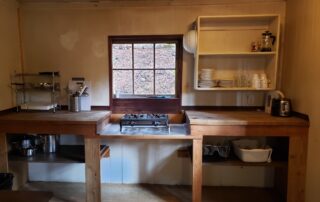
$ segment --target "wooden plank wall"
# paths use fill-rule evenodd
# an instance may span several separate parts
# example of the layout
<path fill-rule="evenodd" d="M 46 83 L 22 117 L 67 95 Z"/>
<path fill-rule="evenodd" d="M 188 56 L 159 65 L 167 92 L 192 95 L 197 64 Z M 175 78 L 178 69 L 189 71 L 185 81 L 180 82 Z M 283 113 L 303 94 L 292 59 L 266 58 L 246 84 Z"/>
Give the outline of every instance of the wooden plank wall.
<path fill-rule="evenodd" d="M 285 52 L 283 70 L 283 78 L 282 82 L 283 90 L 288 97 L 292 99 L 294 110 L 299 112 L 308 114 L 310 119 L 309 140 L 308 148 L 307 171 L 306 194 L 306 201 L 311 202 L 320 201 L 319 191 L 320 181 L 320 163 L 319 159 L 320 147 L 319 148 L 320 140 L 320 126 L 319 122 L 320 118 L 320 107 L 319 109 L 320 97 L 319 89 L 320 61 L 319 53 L 320 45 L 320 0 L 289 0 L 287 3 L 287 8 L 285 46 Z"/>
<path fill-rule="evenodd" d="M 15 1 L 9 0 L 0 0 L 0 38 L 1 42 L 0 51 L 0 90 L 1 94 L 0 105 L 0 111 L 10 108 L 14 106 L 13 101 L 12 91 L 9 87 L 10 82 L 11 84 L 10 76 L 15 70 L 20 73 L 21 69 L 19 47 L 18 21 L 17 12 L 18 5 Z"/>

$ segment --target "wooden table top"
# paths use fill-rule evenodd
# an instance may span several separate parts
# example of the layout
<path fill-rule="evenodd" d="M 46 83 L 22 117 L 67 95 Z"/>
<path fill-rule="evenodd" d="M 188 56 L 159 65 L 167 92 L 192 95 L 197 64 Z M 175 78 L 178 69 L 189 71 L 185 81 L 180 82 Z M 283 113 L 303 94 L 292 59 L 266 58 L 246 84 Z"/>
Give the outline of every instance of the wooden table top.
<path fill-rule="evenodd" d="M 75 124 L 73 123 L 90 124 L 97 123 L 107 118 L 111 115 L 111 111 L 96 111 L 80 112 L 58 111 L 54 113 L 52 112 L 13 112 L 1 115 L 0 116 L 0 123 L 3 122 L 27 121 L 34 122 L 48 122 L 57 123 L 62 122 L 65 124 Z"/>
<path fill-rule="evenodd" d="M 55 112 L 57 113 L 49 112 L 11 112 L 4 114 L 0 115 L 0 133 L 18 133 L 53 134 L 67 134 L 82 135 L 88 137 L 95 137 L 104 125 L 108 122 L 111 115 L 111 111 L 99 111 L 79 112 L 59 111 Z"/>
<path fill-rule="evenodd" d="M 296 117 L 275 117 L 268 114 L 264 112 L 258 111 L 186 111 L 186 115 L 190 125 L 205 125 L 220 126 L 247 126 L 251 125 L 262 126 L 304 126 L 309 127 L 309 122 L 303 119 Z"/>

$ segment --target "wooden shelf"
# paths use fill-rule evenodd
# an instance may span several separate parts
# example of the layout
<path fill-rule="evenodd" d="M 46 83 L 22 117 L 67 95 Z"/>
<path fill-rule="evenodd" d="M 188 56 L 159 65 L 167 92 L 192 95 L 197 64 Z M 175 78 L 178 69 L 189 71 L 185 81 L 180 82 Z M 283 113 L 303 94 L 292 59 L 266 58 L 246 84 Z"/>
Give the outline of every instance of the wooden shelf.
<path fill-rule="evenodd" d="M 199 52 L 198 55 L 201 56 L 224 56 L 222 55 L 229 56 L 270 56 L 275 55 L 278 53 L 275 51 L 271 51 L 273 52 Z"/>
<path fill-rule="evenodd" d="M 202 88 L 198 87 L 194 89 L 199 90 L 205 91 L 214 90 L 229 91 L 267 91 L 276 90 L 273 88 L 269 88 L 265 89 L 261 88 L 259 89 L 253 88 L 249 88 L 235 87 L 231 87 L 225 88 L 227 87 L 211 88 Z"/>
<path fill-rule="evenodd" d="M 259 163 L 254 163 L 244 162 L 240 160 L 236 159 L 229 159 L 231 160 L 221 161 L 214 161 L 209 162 L 203 161 L 203 164 L 204 166 L 208 165 L 221 166 L 237 166 L 250 167 L 254 166 L 279 167 L 287 167 L 288 163 L 285 161 L 276 161 L 276 160 L 269 163 L 265 162 Z"/>
<path fill-rule="evenodd" d="M 280 15 L 241 15 L 219 16 L 198 16 L 197 21 L 197 40 L 198 42 L 194 58 L 195 65 L 194 70 L 194 89 L 208 91 L 266 91 L 273 90 L 277 87 L 278 69 L 278 64 L 280 40 Z M 214 69 L 212 77 L 225 78 L 231 78 L 240 77 L 239 72 L 244 71 L 251 77 L 255 74 L 265 74 L 270 82 L 269 89 L 239 88 L 228 87 L 220 88 L 198 88 L 201 69 L 209 68 Z M 266 31 L 270 31 L 276 38 L 272 52 L 250 52 L 252 42 L 256 42 L 262 39 L 262 34 Z"/>
<path fill-rule="evenodd" d="M 212 22 L 213 21 L 218 23 L 221 22 L 225 23 L 226 22 L 233 22 L 237 21 L 242 22 L 244 21 L 249 23 L 262 24 L 260 23 L 265 24 L 274 19 L 275 16 L 279 16 L 280 15 L 268 14 L 261 14 L 257 15 L 225 15 L 207 16 L 199 16 L 203 22 L 204 21 L 209 20 L 207 21 Z"/>
<path fill-rule="evenodd" d="M 55 163 L 83 163 L 85 162 L 84 151 L 84 146 L 82 145 L 61 145 L 56 153 L 37 153 L 33 156 L 29 157 L 25 157 L 17 154 L 14 154 L 10 153 L 8 159 L 9 157 L 9 161 L 13 161 L 34 162 Z M 110 153 L 110 151 L 109 146 L 105 145 L 101 145 L 100 148 L 100 158 L 109 157 Z"/>
<path fill-rule="evenodd" d="M 46 92 L 50 93 L 55 92 L 59 92 L 62 90 L 58 89 L 54 89 L 54 92 L 52 89 L 48 88 L 20 88 L 18 89 L 17 90 L 17 91 L 21 91 L 36 92 Z"/>
<path fill-rule="evenodd" d="M 57 72 L 50 72 L 46 73 L 18 73 L 13 76 L 18 77 L 52 77 L 52 76 L 56 77 L 60 77 L 60 74 Z"/>
<path fill-rule="evenodd" d="M 267 167 L 280 167 L 285 168 L 289 165 L 287 160 L 279 160 L 279 158 L 272 159 L 272 162 L 268 163 L 269 162 L 263 162 L 255 163 L 245 162 L 241 161 L 238 157 L 236 157 L 234 153 L 231 151 L 230 155 L 226 160 L 222 159 L 213 159 L 209 157 L 205 156 L 202 157 L 203 160 L 202 165 L 205 166 L 211 166 L 209 165 L 216 166 L 235 166 L 250 167 L 255 166 L 262 167 L 260 166 Z M 188 148 L 179 149 L 177 152 L 178 156 L 182 158 L 190 158 L 192 163 L 192 150 L 189 146 Z"/>

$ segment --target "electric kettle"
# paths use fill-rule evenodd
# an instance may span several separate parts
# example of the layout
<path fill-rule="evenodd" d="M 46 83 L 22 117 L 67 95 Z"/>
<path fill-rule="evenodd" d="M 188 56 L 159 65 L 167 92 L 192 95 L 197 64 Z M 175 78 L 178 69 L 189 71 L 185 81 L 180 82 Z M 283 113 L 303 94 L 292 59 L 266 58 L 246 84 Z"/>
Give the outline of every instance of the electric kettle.
<path fill-rule="evenodd" d="M 267 93 L 266 97 L 265 106 L 265 112 L 271 114 L 273 101 L 275 99 L 284 99 L 285 97 L 285 96 L 281 91 L 277 90 L 273 91 L 271 91 Z"/>
<path fill-rule="evenodd" d="M 264 52 L 268 52 L 272 51 L 272 48 L 275 42 L 276 38 L 276 36 L 275 36 L 270 32 L 268 31 L 264 31 L 266 32 L 262 33 L 262 40 L 261 51 Z"/>

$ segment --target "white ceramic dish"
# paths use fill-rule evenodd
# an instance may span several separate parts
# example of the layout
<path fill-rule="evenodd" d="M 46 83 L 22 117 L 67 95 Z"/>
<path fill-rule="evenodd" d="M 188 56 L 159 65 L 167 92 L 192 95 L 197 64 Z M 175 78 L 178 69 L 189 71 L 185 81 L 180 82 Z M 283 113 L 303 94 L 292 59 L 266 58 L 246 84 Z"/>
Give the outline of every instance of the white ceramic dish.
<path fill-rule="evenodd" d="M 257 140 L 242 139 L 240 140 L 236 140 L 232 141 L 233 146 L 235 154 L 239 157 L 238 158 L 245 162 L 266 162 L 270 163 L 271 162 L 272 148 L 271 148 L 267 146 L 263 148 L 259 148 L 259 141 Z"/>

